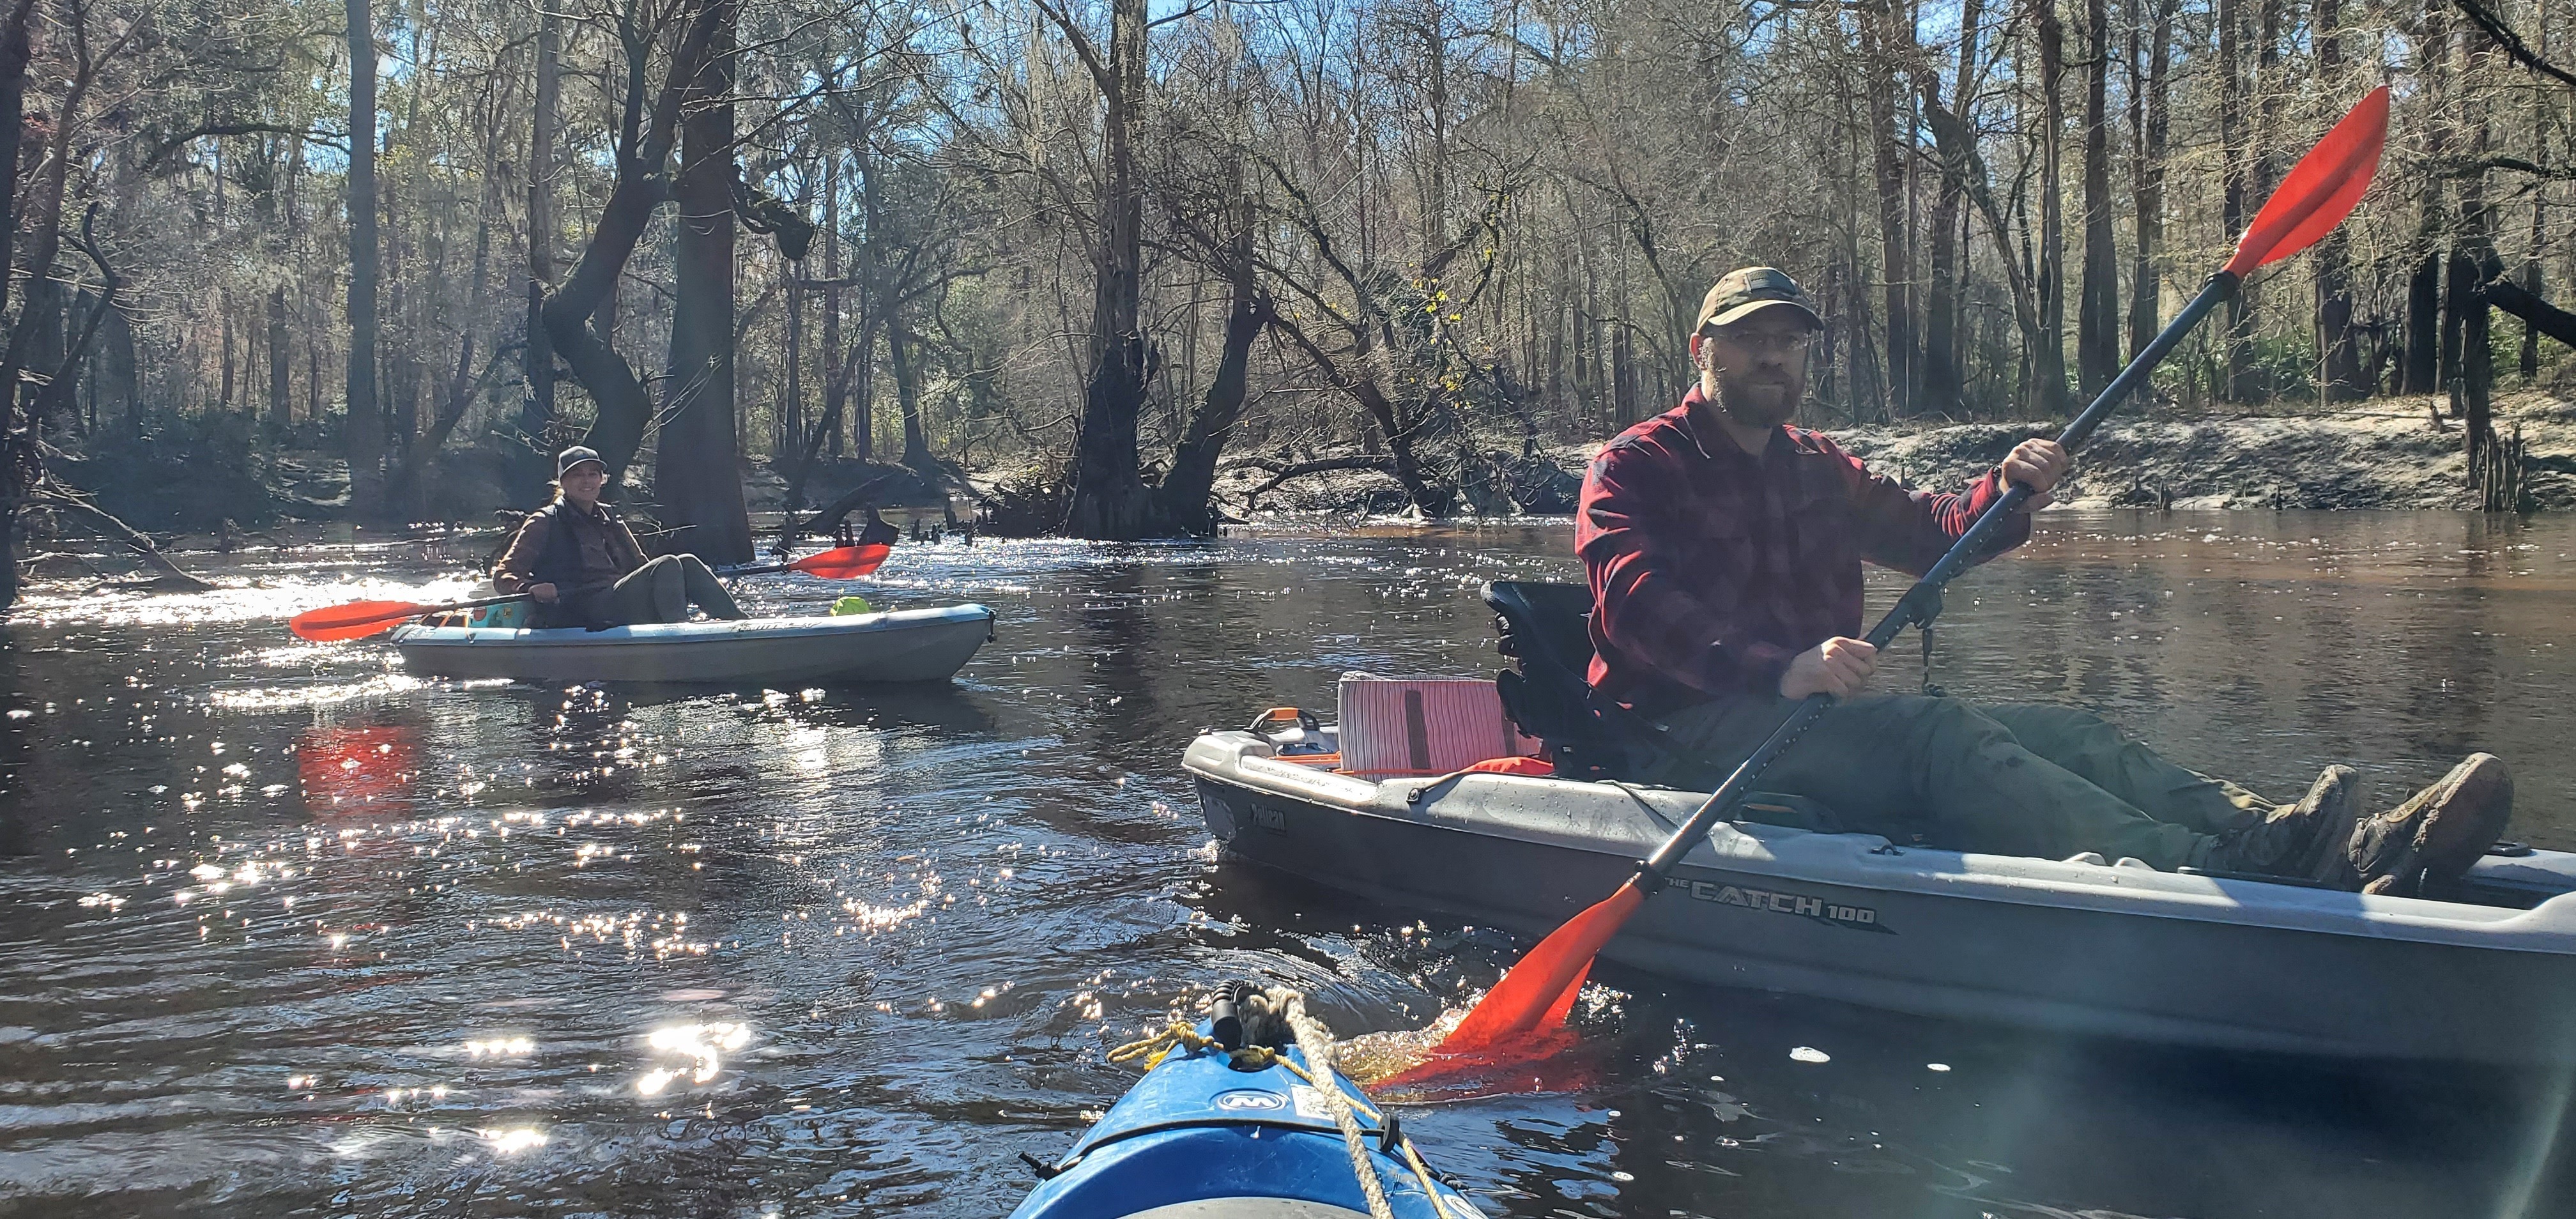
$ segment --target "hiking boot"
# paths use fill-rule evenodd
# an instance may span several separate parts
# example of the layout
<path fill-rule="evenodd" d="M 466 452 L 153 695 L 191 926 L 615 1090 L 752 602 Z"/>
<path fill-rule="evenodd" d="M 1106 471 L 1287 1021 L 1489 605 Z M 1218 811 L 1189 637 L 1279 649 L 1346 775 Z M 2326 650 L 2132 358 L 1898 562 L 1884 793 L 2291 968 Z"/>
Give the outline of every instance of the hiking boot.
<path fill-rule="evenodd" d="M 2307 793 L 2297 804 L 2278 810 L 2265 820 L 2218 835 L 2202 866 L 2209 870 L 2283 877 L 2348 888 L 2355 884 L 2345 846 L 2352 839 L 2362 796 L 2362 779 L 2351 767 L 2336 765 L 2325 768 Z"/>
<path fill-rule="evenodd" d="M 2398 808 L 2361 821 L 2350 835 L 2349 858 L 2365 893 L 2416 897 L 2448 894 L 2505 829 L 2511 810 L 2512 781 L 2504 763 L 2492 754 L 2475 753 Z"/>

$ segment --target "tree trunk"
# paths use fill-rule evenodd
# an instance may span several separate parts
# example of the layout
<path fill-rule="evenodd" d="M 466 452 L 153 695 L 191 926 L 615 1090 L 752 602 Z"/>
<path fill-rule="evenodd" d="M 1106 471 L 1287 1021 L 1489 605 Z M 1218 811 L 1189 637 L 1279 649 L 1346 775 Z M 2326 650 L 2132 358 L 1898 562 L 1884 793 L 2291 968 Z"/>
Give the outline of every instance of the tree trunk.
<path fill-rule="evenodd" d="M 927 473 L 935 469 L 928 449 L 920 412 L 921 366 L 920 339 L 903 326 L 899 312 L 885 329 L 890 366 L 896 383 L 903 442 L 901 461 L 906 467 Z"/>
<path fill-rule="evenodd" d="M 2084 276 L 2078 322 L 2077 350 L 2081 393 L 2088 400 L 2107 385 L 2120 368 L 2119 293 L 2111 191 L 2107 89 L 2110 67 L 2111 41 L 2106 0 L 2085 0 L 2086 39 L 2089 53 L 2084 72 L 2085 95 L 2082 200 L 2084 231 Z"/>
<path fill-rule="evenodd" d="M 2440 328 L 2438 381 L 2446 390 L 2455 385 L 2463 374 L 2464 337 L 2465 326 L 2481 280 L 2477 268 L 2464 244 L 2465 234 L 2452 246 L 2444 262 L 2443 309 Z M 2476 225 L 2475 206 L 2463 190 L 2460 212 L 2460 222 L 2464 231 Z"/>
<path fill-rule="evenodd" d="M 882 327 L 882 317 L 869 306 L 869 299 L 863 295 L 859 337 L 852 347 L 845 367 L 851 395 L 850 455 L 856 462 L 874 461 L 874 400 L 875 374 L 873 362 L 877 336 Z M 836 432 L 834 452 L 839 452 Z"/>
<path fill-rule="evenodd" d="M 0 183 L 0 314 L 6 311 L 17 221 L 14 204 L 24 118 L 25 83 L 32 58 L 30 29 L 34 0 L 15 0 L 0 18 L 0 173 L 6 176 Z M 13 608 L 20 588 L 17 556 L 18 512 L 27 489 L 17 475 L 14 453 L 0 447 L 0 453 L 12 458 L 0 470 L 0 614 Z M 15 386 L 18 370 L 14 359 L 0 358 L 0 439 L 14 436 L 18 429 Z"/>
<path fill-rule="evenodd" d="M 1152 497 L 1139 476 L 1137 443 L 1139 418 L 1147 386 L 1146 345 L 1140 322 L 1143 196 L 1133 142 L 1145 96 L 1146 0 L 1113 0 L 1109 54 L 1099 82 L 1105 99 L 1098 247 L 1095 253 L 1095 299 L 1087 355 L 1091 364 L 1073 462 L 1066 532 L 1078 538 L 1128 541 L 1156 533 Z"/>
<path fill-rule="evenodd" d="M 1870 147 L 1882 248 L 1883 299 L 1886 316 L 1887 385 L 1892 413 L 1900 417 L 1915 413 L 1912 390 L 1917 381 L 1911 288 L 1911 245 L 1906 216 L 1907 195 L 1903 161 L 1911 156 L 1910 140 L 1899 133 L 1896 58 L 1913 50 L 1910 16 L 1892 0 L 1879 0 L 1861 18 L 1869 76 Z"/>
<path fill-rule="evenodd" d="M 2035 363 L 2035 354 L 2048 347 L 2038 308 L 2038 292 L 2024 263 L 2014 255 L 2011 224 L 1993 194 L 1981 155 L 1977 151 L 1974 134 L 1959 116 L 1927 104 L 1926 115 L 1946 172 L 1964 184 L 1969 202 L 1986 222 L 2006 276 L 2016 326 L 2021 336 L 2024 361 Z M 2057 401 L 2064 401 L 2063 367 L 2059 359 L 2055 378 Z M 2044 395 L 2049 392 L 2044 384 L 2039 392 Z"/>
<path fill-rule="evenodd" d="M 2132 89 L 2131 104 L 2135 142 L 2135 208 L 2137 231 L 2134 257 L 2129 329 L 2131 355 L 2143 350 L 2163 326 L 2160 315 L 2160 275 L 2154 262 L 2163 245 L 2166 165 L 2169 131 L 2169 90 L 2172 29 L 2176 0 L 2143 0 L 2152 7 L 2143 83 L 2143 110 L 2138 90 Z M 2133 41 L 2132 63 L 2138 60 Z"/>
<path fill-rule="evenodd" d="M 1426 6 L 1418 33 L 1420 37 L 1425 91 L 1424 117 L 1429 129 L 1425 160 L 1426 178 L 1419 210 L 1422 229 L 1422 258 L 1429 261 L 1450 244 L 1446 221 L 1449 177 L 1448 164 L 1448 45 L 1443 6 L 1437 4 Z"/>
<path fill-rule="evenodd" d="M 803 383 L 805 293 L 800 284 L 800 268 L 790 263 L 785 269 L 787 302 L 785 333 L 785 366 L 780 407 L 771 448 L 773 470 L 787 454 L 798 451 L 806 423 L 804 416 Z"/>
<path fill-rule="evenodd" d="M 215 301 L 219 323 L 220 368 L 218 408 L 228 413 L 232 408 L 235 389 L 235 334 L 228 292 L 219 292 Z M 31 289 L 29 305 L 30 310 L 40 307 L 39 289 Z M 38 361 L 45 360 L 44 347 L 39 347 Z M 48 324 L 40 317 L 38 325 Z M 55 311 L 48 311 L 50 315 L 59 316 Z"/>
<path fill-rule="evenodd" d="M 2350 282 L 2348 240 L 2339 229 L 2326 235 L 2314 249 L 2315 339 L 2319 355 L 2319 397 L 2323 404 L 2366 398 L 2370 390 L 2362 365 L 2360 333 L 2354 322 L 2354 298 Z M 2317 0 L 2312 38 L 2315 44 L 2320 87 L 2339 92 L 2342 87 L 2344 62 L 2340 16 L 2341 0 Z"/>
<path fill-rule="evenodd" d="M 1269 308 L 1257 287 L 1250 229 L 1250 208 L 1247 202 L 1240 231 L 1229 241 L 1227 258 L 1221 265 L 1231 292 L 1220 361 L 1197 410 L 1192 413 L 1173 452 L 1171 466 L 1157 489 L 1161 517 L 1174 529 L 1195 536 L 1212 536 L 1218 531 L 1212 489 L 1218 462 L 1247 402 L 1249 355 L 1269 317 Z"/>
<path fill-rule="evenodd" d="M 554 193 L 556 166 L 555 142 L 559 121 L 561 31 L 559 15 L 541 4 L 537 37 L 534 97 L 528 156 L 526 334 L 523 362 L 524 393 L 518 423 L 522 444 L 512 453 L 513 498 L 529 504 L 538 501 L 551 468 L 551 430 L 556 410 L 554 351 L 544 320 L 544 304 L 554 278 L 554 249 L 558 234 Z"/>
<path fill-rule="evenodd" d="M 841 343 L 841 271 L 839 179 L 840 155 L 836 150 L 824 158 L 822 238 L 825 258 L 824 279 L 830 286 L 824 289 L 821 347 L 826 375 L 824 406 L 820 426 L 828 430 L 832 453 L 839 454 L 846 399 L 851 377 Z M 802 506 L 790 503 L 791 511 Z M 808 443 L 799 452 L 812 448 Z"/>
<path fill-rule="evenodd" d="M 2491 416 L 2493 365 L 2489 308 L 2484 285 L 2502 275 L 2496 248 L 2497 214 L 2486 193 L 2482 171 L 2458 179 L 2459 233 L 2451 251 L 2444 337 L 2446 382 L 2454 377 L 2467 449 L 2469 485 L 2482 492 L 2483 507 L 2491 511 L 2512 507 L 2510 488 L 2498 484 L 2509 480 L 2491 477 L 2496 439 Z M 2491 43 L 2482 31 L 2466 30 L 2459 39 L 2457 80 L 2463 95 L 2469 95 L 2491 55 Z M 2467 140 L 2464 156 L 2473 163 L 2491 150 L 2491 124 L 2484 98 L 2461 97 Z"/>
<path fill-rule="evenodd" d="M 287 318 L 286 290 L 282 284 L 272 289 L 267 304 L 268 419 L 280 431 L 292 426 L 291 378 L 289 356 L 291 341 Z"/>
<path fill-rule="evenodd" d="M 2220 149 L 2222 184 L 2222 229 L 2230 240 L 2242 233 L 2247 222 L 2252 167 L 2247 125 L 2243 30 L 2245 23 L 2242 0 L 2217 0 L 2214 18 L 2217 24 Z M 2249 396 L 2251 364 L 2249 311 L 2242 292 L 2230 295 L 2222 310 L 2219 339 L 2222 347 L 2222 371 L 2216 395 L 2224 400 L 2241 401 Z"/>
<path fill-rule="evenodd" d="M 2401 392 L 2412 394 L 2435 393 L 2439 384 L 2441 267 L 2444 260 L 2439 250 L 2429 245 L 2434 235 L 2428 232 L 2418 235 L 2429 244 L 2408 277 L 2404 364 Z"/>
<path fill-rule="evenodd" d="M 699 67 L 683 110 L 680 169 L 672 192 L 680 213 L 674 253 L 674 301 L 668 381 L 656 462 L 654 497 L 666 527 L 683 528 L 676 547 L 715 564 L 748 562 L 753 551 L 741 477 L 735 407 L 735 243 L 732 88 L 735 53 L 735 0 L 694 0 L 716 14 L 707 56 Z"/>
<path fill-rule="evenodd" d="M 2403 393 L 2442 393 L 2447 376 L 2440 360 L 2442 340 L 2441 308 L 2445 214 L 2444 180 L 2437 174 L 2421 176 L 2420 216 L 2417 238 L 2417 261 L 2408 281 L 2406 344 Z M 2439 163 L 2447 143 L 2448 70 L 2450 33 L 2444 3 L 2427 3 L 2416 40 L 2418 73 L 2426 99 L 2425 161 Z"/>
<path fill-rule="evenodd" d="M 14 0 L 0 19 L 0 167 L 6 167 L 9 189 L 0 189 L 0 312 L 4 312 L 15 277 L 9 273 L 18 220 L 15 209 L 17 168 L 20 163 L 20 146 L 24 125 L 24 85 L 32 59 L 31 20 L 35 0 Z M 16 426 L 8 413 L 14 405 L 14 396 L 0 391 L 0 431 Z M 10 588 L 14 591 L 14 562 L 7 573 Z M 13 597 L 0 601 L 0 610 L 15 602 Z"/>
<path fill-rule="evenodd" d="M 697 80 L 723 9 L 710 4 L 696 9 L 671 59 L 670 75 L 645 106 L 651 43 L 639 39 L 626 45 L 625 108 L 616 140 L 616 175 L 589 240 L 560 289 L 548 293 L 541 314 L 549 341 L 593 401 L 597 415 L 583 442 L 600 453 L 614 486 L 635 454 L 652 415 L 651 401 L 633 370 L 612 346 L 616 292 L 623 270 L 667 189 L 666 173 L 683 101 Z"/>
<path fill-rule="evenodd" d="M 2546 197 L 2535 192 L 2532 206 L 2533 218 L 2527 257 L 2522 267 L 2520 287 L 2525 294 L 2534 299 L 2542 298 L 2543 291 L 2541 262 L 2544 247 Z M 2525 318 L 2516 371 L 2527 380 L 2539 376 L 2539 340 L 2542 332 L 2538 322 Z"/>
<path fill-rule="evenodd" d="M 1924 364 L 1925 408 L 1957 418 L 1965 413 L 1959 317 L 1964 308 L 1961 275 L 1965 243 L 1960 219 L 1967 186 L 1942 157 L 1941 187 L 1932 213 L 1929 298 L 1926 313 Z M 1982 18 L 1982 0 L 1962 0 L 1957 66 L 1950 111 L 1963 112 L 1970 103 L 1978 59 L 1978 25 Z M 1942 109 L 1938 72 L 1924 72 L 1922 105 L 1926 115 Z"/>
<path fill-rule="evenodd" d="M 350 472 L 349 501 L 352 514 L 370 518 L 383 514 L 383 425 L 376 386 L 377 300 L 379 246 L 376 178 L 376 54 L 372 34 L 370 0 L 346 0 L 350 62 L 350 151 L 347 204 L 351 274 L 348 289 L 347 421 L 346 440 Z"/>
<path fill-rule="evenodd" d="M 2066 415 L 2070 407 L 2064 362 L 2064 243 L 2061 196 L 2063 135 L 2066 122 L 2064 108 L 2064 31 L 2056 7 L 2057 0 L 2033 0 L 2041 61 L 2040 86 L 2043 93 L 2043 128 L 2040 134 L 2040 168 L 2034 188 L 2040 201 L 2040 234 L 2034 274 L 2041 342 L 2030 354 L 2038 406 L 2046 415 Z"/>
<path fill-rule="evenodd" d="M 379 396 L 385 421 L 385 459 L 388 469 L 387 515 L 398 518 L 404 511 L 394 484 L 419 432 L 418 392 L 420 380 L 417 353 L 417 324 L 406 265 L 403 213 L 398 189 L 382 189 L 380 205 L 385 234 L 383 245 L 386 316 L 392 321 L 389 329 L 380 327 Z"/>
<path fill-rule="evenodd" d="M 324 324 L 321 307 L 308 293 L 301 311 L 304 321 L 303 336 L 306 358 L 306 419 L 318 427 L 326 419 L 322 400 Z M 139 380 L 136 397 L 129 401 L 129 430 L 140 431 Z M 132 362 L 131 326 L 124 331 L 125 355 L 130 367 Z"/>
<path fill-rule="evenodd" d="M 109 406 L 121 414 L 129 433 L 140 432 L 139 368 L 131 320 L 122 306 L 110 309 L 103 321 L 105 348 L 101 378 L 103 391 Z"/>
<path fill-rule="evenodd" d="M 1836 227 L 1842 236 L 1840 297 L 1846 313 L 1844 356 L 1848 374 L 1844 379 L 1846 390 L 1846 412 L 1855 426 L 1882 417 L 1887 403 L 1876 360 L 1869 294 L 1860 245 L 1861 221 L 1858 198 L 1858 151 L 1847 134 L 1838 179 L 1842 218 Z M 1859 128 L 1848 96 L 1843 98 L 1846 133 Z"/>

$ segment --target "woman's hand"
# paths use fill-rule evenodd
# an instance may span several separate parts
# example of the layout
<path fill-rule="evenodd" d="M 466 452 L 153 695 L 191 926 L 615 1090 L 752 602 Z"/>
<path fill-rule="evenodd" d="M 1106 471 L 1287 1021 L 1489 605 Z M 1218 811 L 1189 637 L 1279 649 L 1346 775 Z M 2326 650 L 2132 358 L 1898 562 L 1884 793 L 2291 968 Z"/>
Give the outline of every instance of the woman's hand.
<path fill-rule="evenodd" d="M 556 585 L 552 583 L 539 583 L 528 586 L 525 590 L 537 603 L 552 604 L 558 600 L 559 593 Z"/>

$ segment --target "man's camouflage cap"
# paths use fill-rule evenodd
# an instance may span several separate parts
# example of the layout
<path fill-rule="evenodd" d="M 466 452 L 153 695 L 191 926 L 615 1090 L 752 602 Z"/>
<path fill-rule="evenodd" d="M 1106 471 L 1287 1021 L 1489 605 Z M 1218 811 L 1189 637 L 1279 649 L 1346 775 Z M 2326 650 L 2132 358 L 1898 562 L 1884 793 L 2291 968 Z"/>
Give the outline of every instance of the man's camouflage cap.
<path fill-rule="evenodd" d="M 1717 281 L 1704 298 L 1693 333 L 1705 334 L 1713 327 L 1726 326 L 1768 307 L 1783 306 L 1798 310 L 1815 326 L 1823 326 L 1822 316 L 1804 290 L 1787 273 L 1771 267 L 1751 267 L 1734 270 Z"/>

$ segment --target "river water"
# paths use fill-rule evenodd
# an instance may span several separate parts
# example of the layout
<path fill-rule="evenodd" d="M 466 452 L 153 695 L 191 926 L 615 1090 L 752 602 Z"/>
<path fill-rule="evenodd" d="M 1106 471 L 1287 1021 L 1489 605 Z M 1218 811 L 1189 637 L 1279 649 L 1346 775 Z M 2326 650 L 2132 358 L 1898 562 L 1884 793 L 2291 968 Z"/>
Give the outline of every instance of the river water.
<path fill-rule="evenodd" d="M 278 620 L 338 600 L 457 592 L 464 546 L 408 543 L 199 556 L 220 592 L 94 595 L 37 587 L 0 642 L 0 1213 L 38 1215 L 1000 1215 L 1034 1182 L 1018 1154 L 1050 1158 L 1132 1080 L 1102 1053 L 1231 978 L 1300 985 L 1341 1033 L 1420 1027 L 1526 946 L 1282 881 L 1216 858 L 1177 760 L 1191 733 L 1282 703 L 1329 709 L 1339 672 L 1474 674 L 1495 667 L 1481 580 L 1577 577 L 1561 522 L 1432 531 L 1363 527 L 1262 531 L 1203 545 L 1100 547 L 1058 542 L 905 545 L 863 591 L 897 607 L 977 600 L 999 612 L 999 636 L 949 688 L 662 693 L 412 681 L 382 643 L 298 644 Z M 2547 1100 L 2273 1064 L 2032 1039 L 1615 974 L 1553 1088 L 1420 1105 L 1405 1128 L 1491 1212 L 1523 1216 L 2562 1214 Z M 1933 676 L 1956 694 L 2066 700 L 2110 713 L 2187 763 L 2291 796 L 2327 761 L 2361 764 L 2387 804 L 2477 747 L 2517 767 L 2518 838 L 2576 848 L 2576 759 L 2564 724 L 2576 676 L 2576 523 L 2433 514 L 2051 513 L 2031 546 L 1954 586 Z M 748 583 L 753 613 L 815 612 L 842 589 L 795 578 Z M 1910 642 L 1879 680 L 1920 681 Z"/>

